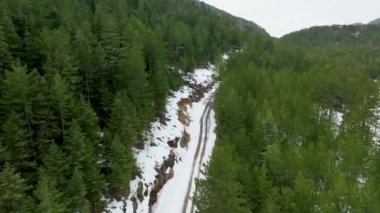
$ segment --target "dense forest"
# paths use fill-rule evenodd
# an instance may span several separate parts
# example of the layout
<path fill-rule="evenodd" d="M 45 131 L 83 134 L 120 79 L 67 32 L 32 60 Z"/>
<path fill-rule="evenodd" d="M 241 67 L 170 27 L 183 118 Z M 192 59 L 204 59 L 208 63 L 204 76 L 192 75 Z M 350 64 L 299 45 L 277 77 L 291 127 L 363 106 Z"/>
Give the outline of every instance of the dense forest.
<path fill-rule="evenodd" d="M 222 83 L 216 96 L 217 144 L 210 164 L 204 173 L 208 180 L 198 180 L 194 200 L 201 213 L 226 212 L 380 212 L 380 186 L 380 147 L 376 133 L 378 122 L 379 89 L 377 80 L 380 54 L 378 48 L 380 28 L 373 26 L 350 26 L 340 27 L 335 26 L 309 29 L 286 36 L 280 40 L 254 38 L 243 52 L 234 54 L 227 64 L 219 65 Z M 354 35 L 358 28 L 364 30 Z"/>
<path fill-rule="evenodd" d="M 106 204 L 105 198 L 120 198 L 129 194 L 129 182 L 138 172 L 133 155 L 133 150 L 140 147 L 145 138 L 143 133 L 152 121 L 163 114 L 167 95 L 182 84 L 182 74 L 217 61 L 223 53 L 230 52 L 230 59 L 218 65 L 220 85 L 215 102 L 217 126 L 217 144 L 210 163 L 204 173 L 206 179 L 198 180 L 193 200 L 200 213 L 281 212 L 380 212 L 380 147 L 378 133 L 380 57 L 380 27 L 376 25 L 362 25 L 315 27 L 290 34 L 280 39 L 272 39 L 256 24 L 233 16 L 196 0 L 0 0 L 0 212 L 102 212 Z"/>
<path fill-rule="evenodd" d="M 375 79 L 380 75 L 380 62 L 379 58 L 380 54 L 380 25 L 335 25 L 331 26 L 314 27 L 285 35 L 281 40 L 289 44 L 301 47 L 308 48 L 308 51 L 316 52 L 319 55 L 313 59 L 315 60 L 322 57 L 326 60 L 343 60 L 353 66 L 361 66 L 360 70 L 366 73 Z"/>
<path fill-rule="evenodd" d="M 0 0 L 0 192 L 0 212 L 101 212 L 104 207 L 103 197 L 116 198 L 127 194 L 130 179 L 137 171 L 131 150 L 144 140 L 142 132 L 153 119 L 162 113 L 169 89 L 176 88 L 181 84 L 180 70 L 188 71 L 197 66 L 202 66 L 228 50 L 241 47 L 243 43 L 252 33 L 266 35 L 264 31 L 251 22 L 246 22 L 198 2 L 190 0 L 177 1 L 173 0 L 68 0 L 62 1 L 40 0 Z"/>
<path fill-rule="evenodd" d="M 313 27 L 288 34 L 282 37 L 282 40 L 293 44 L 311 47 L 321 47 L 328 48 L 344 47 L 348 48 L 357 47 L 365 47 L 373 49 L 379 49 L 380 37 L 379 33 L 380 29 L 380 25 L 335 25 L 331 26 L 321 26 Z"/>

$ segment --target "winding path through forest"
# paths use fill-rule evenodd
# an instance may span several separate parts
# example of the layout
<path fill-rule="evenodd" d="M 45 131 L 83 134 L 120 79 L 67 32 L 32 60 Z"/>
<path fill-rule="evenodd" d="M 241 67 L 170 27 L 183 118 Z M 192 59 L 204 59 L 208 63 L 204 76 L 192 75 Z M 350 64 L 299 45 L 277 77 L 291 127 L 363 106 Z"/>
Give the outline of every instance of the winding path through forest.
<path fill-rule="evenodd" d="M 146 133 L 147 140 L 144 145 L 144 149 L 140 150 L 136 149 L 134 154 L 136 159 L 136 163 L 140 170 L 140 175 L 130 182 L 130 192 L 128 197 L 121 201 L 113 201 L 109 203 L 108 210 L 113 213 L 146 213 L 150 212 L 157 213 L 167 213 L 194 212 L 195 208 L 191 199 L 195 190 L 195 179 L 200 178 L 204 178 L 201 172 L 204 168 L 204 165 L 209 161 L 215 144 L 216 136 L 215 130 L 216 126 L 215 117 L 215 113 L 213 109 L 214 95 L 219 85 L 214 82 L 215 69 L 211 64 L 209 68 L 203 69 L 198 69 L 185 78 L 187 84 L 178 90 L 171 93 L 167 100 L 165 122 L 163 123 L 158 120 L 152 123 L 150 128 Z M 169 167 L 162 168 L 162 164 L 169 159 L 168 156 L 173 158 Z M 170 146 L 169 142 L 177 141 L 174 146 Z M 186 117 L 186 123 L 181 119 L 184 114 Z M 158 181 L 158 177 L 164 177 L 164 181 Z M 186 138 L 185 142 L 182 144 L 181 138 Z M 160 186 L 157 191 L 155 186 Z M 191 103 L 187 103 L 190 99 Z"/>
<path fill-rule="evenodd" d="M 200 129 L 197 147 L 196 151 L 194 155 L 192 167 L 191 178 L 189 181 L 182 211 L 183 213 L 194 212 L 194 205 L 191 200 L 191 196 L 195 189 L 195 179 L 200 177 L 203 161 L 205 155 L 206 149 L 206 145 L 208 140 L 208 136 L 210 131 L 210 113 L 213 108 L 214 94 L 207 99 L 207 103 L 205 107 L 201 118 L 199 121 Z"/>
<path fill-rule="evenodd" d="M 182 159 L 174 166 L 174 177 L 165 185 L 160 193 L 159 193 L 157 202 L 153 207 L 153 213 L 177 213 L 181 212 L 185 213 L 194 212 L 195 208 L 192 202 L 192 197 L 195 190 L 195 180 L 203 177 L 201 172 L 205 165 L 210 159 L 215 142 L 216 136 L 214 129 L 216 128 L 215 115 L 213 108 L 214 94 L 218 86 L 216 84 L 211 91 L 205 93 L 205 97 L 198 102 L 193 103 L 192 107 L 187 110 L 191 120 L 190 125 L 186 128 L 190 135 L 190 140 L 188 149 L 180 155 Z"/>

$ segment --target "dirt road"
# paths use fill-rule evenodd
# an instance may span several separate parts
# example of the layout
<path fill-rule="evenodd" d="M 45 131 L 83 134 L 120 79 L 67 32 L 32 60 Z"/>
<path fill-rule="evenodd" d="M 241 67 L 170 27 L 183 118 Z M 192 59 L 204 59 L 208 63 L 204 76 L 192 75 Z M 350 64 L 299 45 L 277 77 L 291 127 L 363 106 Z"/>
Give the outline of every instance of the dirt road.
<path fill-rule="evenodd" d="M 195 179 L 198 178 L 201 172 L 203 159 L 205 154 L 207 139 L 208 141 L 208 136 L 210 129 L 210 113 L 213 108 L 214 95 L 211 95 L 209 99 L 206 100 L 206 105 L 202 115 L 199 122 L 200 127 L 200 131 L 196 151 L 194 155 L 194 159 L 192 167 L 191 178 L 189 181 L 186 195 L 183 204 L 184 202 L 182 213 L 194 213 L 194 205 L 191 200 L 191 196 L 195 189 Z"/>

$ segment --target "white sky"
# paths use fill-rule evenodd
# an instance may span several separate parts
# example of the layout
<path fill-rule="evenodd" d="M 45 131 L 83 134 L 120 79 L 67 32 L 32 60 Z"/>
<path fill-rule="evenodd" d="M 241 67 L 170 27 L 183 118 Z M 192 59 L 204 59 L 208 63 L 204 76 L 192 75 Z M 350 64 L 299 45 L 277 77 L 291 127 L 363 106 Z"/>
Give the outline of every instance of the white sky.
<path fill-rule="evenodd" d="M 273 36 L 278 37 L 291 32 L 312 26 L 319 25 L 346 24 L 359 23 L 357 22 L 366 23 L 380 17 L 380 0 L 200 0 L 226 11 L 234 15 L 253 21 L 262 27 Z"/>

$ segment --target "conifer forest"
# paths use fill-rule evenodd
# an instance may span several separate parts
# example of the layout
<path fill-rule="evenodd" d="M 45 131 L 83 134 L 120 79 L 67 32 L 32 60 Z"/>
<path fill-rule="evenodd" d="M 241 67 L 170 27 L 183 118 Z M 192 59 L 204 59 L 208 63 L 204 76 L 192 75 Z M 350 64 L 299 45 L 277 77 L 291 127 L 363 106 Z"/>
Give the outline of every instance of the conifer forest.
<path fill-rule="evenodd" d="M 313 27 L 288 34 L 280 38 L 271 37 L 265 30 L 253 22 L 236 17 L 198 0 L 0 0 L 0 213 L 69 213 L 132 212 L 182 213 L 331 212 L 380 212 L 380 106 L 379 97 L 380 57 L 380 25 L 340 25 Z M 154 174 L 146 174 L 144 162 L 157 146 L 163 146 L 167 157 L 152 160 Z M 169 191 L 170 185 L 188 177 L 180 169 L 182 164 L 192 166 L 190 181 L 185 181 L 186 197 L 182 191 Z M 169 132 L 170 119 L 184 126 L 178 137 L 154 134 L 153 127 Z M 165 194 L 173 197 L 184 196 L 186 201 L 179 204 L 181 210 L 169 210 L 170 202 L 166 203 Z M 203 69 L 212 71 L 205 84 L 194 83 L 190 76 L 199 79 Z M 185 153 L 188 149 L 200 154 L 188 163 Z M 184 88 L 190 91 L 185 98 L 174 98 Z M 120 207 L 109 207 L 112 201 L 121 202 Z M 175 108 L 170 118 L 171 99 Z M 209 162 L 202 163 L 209 152 Z M 200 130 L 191 131 L 194 125 Z M 213 142 L 209 151 L 206 145 Z"/>

